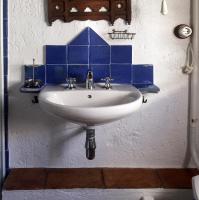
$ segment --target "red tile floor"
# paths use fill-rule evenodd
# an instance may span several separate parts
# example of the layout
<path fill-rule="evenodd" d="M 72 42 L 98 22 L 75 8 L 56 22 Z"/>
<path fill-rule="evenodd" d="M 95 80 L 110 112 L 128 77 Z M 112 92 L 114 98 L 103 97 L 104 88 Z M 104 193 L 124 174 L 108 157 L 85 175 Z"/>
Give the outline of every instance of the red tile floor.
<path fill-rule="evenodd" d="M 181 189 L 187 189 L 191 188 L 191 178 L 199 173 L 196 169 L 146 169 L 124 168 L 77 168 L 59 169 L 37 168 L 24 168 L 22 169 L 12 169 L 10 173 L 5 181 L 4 186 L 4 190 L 27 190 L 50 189 L 61 189 L 84 188 L 96 188 L 113 189 L 124 188 L 128 189 L 143 188 L 161 188 L 172 189 L 176 188 Z"/>

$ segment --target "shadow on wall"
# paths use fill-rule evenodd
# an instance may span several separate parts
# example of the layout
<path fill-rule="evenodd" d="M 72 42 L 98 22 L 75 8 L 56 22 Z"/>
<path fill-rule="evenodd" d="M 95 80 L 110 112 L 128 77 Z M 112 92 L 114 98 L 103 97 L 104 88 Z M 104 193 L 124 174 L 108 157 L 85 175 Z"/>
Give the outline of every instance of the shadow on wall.
<path fill-rule="evenodd" d="M 63 152 L 68 151 L 70 151 L 71 141 L 72 140 L 73 140 L 79 135 L 84 133 L 85 135 L 85 128 L 80 126 L 80 127 L 71 128 L 67 129 L 70 133 L 66 133 L 66 126 L 64 131 L 63 129 L 59 131 L 55 128 L 56 129 L 55 131 L 57 132 L 52 131 L 51 137 L 52 136 L 49 153 L 49 157 L 52 158 L 48 161 L 50 162 L 49 165 L 52 166 L 56 163 L 59 163 L 59 161 L 62 156 Z M 67 164 L 67 159 L 66 162 L 65 160 L 66 164 Z M 83 141 L 85 142 L 85 138 Z M 67 123 L 66 121 L 66 123 L 65 126 Z"/>
<path fill-rule="evenodd" d="M 47 24 L 48 22 L 48 0 L 44 0 L 44 20 Z"/>
<path fill-rule="evenodd" d="M 9 115 L 9 133 L 13 135 L 9 139 L 9 144 L 16 144 L 14 151 L 22 155 L 18 155 L 23 157 L 25 150 L 28 156 L 28 152 L 33 152 L 33 158 L 27 157 L 19 160 L 18 166 L 22 160 L 26 160 L 27 166 L 25 167 L 34 167 L 32 163 L 36 163 L 42 166 L 45 165 L 51 166 L 55 166 L 55 163 L 59 163 L 59 159 L 63 157 L 63 153 L 69 149 L 70 149 L 71 140 L 73 140 L 84 132 L 84 127 L 67 122 L 63 119 L 46 113 L 42 111 L 39 104 L 33 104 L 32 99 L 35 94 L 20 93 L 19 90 L 21 83 L 10 86 L 10 101 L 9 110 L 13 110 Z M 44 152 L 41 152 L 41 149 L 44 149 Z M 85 138 L 83 134 L 84 139 L 83 142 L 85 142 Z M 12 160 L 12 153 L 10 158 Z M 12 146 L 9 147 L 12 149 Z M 48 157 L 45 156 L 48 155 Z"/>

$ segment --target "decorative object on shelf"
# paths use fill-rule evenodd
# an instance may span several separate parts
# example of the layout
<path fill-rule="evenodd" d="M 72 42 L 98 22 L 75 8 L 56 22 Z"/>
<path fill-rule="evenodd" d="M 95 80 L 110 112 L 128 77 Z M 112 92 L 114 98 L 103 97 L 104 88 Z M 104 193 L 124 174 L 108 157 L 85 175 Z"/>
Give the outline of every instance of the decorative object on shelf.
<path fill-rule="evenodd" d="M 128 40 L 132 39 L 130 40 L 134 39 L 134 35 L 135 37 L 136 33 L 130 33 L 126 31 L 128 30 L 121 31 L 117 31 L 114 29 L 113 28 L 112 33 L 108 33 L 111 39 L 130 39 Z"/>
<path fill-rule="evenodd" d="M 44 85 L 43 84 L 41 80 L 30 79 L 27 79 L 26 81 L 25 79 L 24 87 L 27 88 L 40 88 Z"/>
<path fill-rule="evenodd" d="M 161 14 L 163 15 L 167 15 L 168 13 L 168 8 L 166 0 L 162 0 L 161 9 Z"/>
<path fill-rule="evenodd" d="M 174 30 L 174 32 L 175 36 L 181 39 L 185 39 L 191 36 L 193 32 L 191 27 L 189 25 L 183 24 L 179 24 L 181 25 L 176 26 Z"/>
<path fill-rule="evenodd" d="M 124 19 L 129 25 L 131 22 L 131 0 L 48 0 L 48 19 L 50 26 L 55 20 L 59 19 L 65 22 L 70 22 L 74 20 L 105 20 L 109 21 L 112 25 L 116 19 L 120 18 Z"/>
<path fill-rule="evenodd" d="M 37 65 L 35 64 L 35 60 L 33 57 L 33 65 L 28 66 L 32 68 L 32 78 L 29 78 L 25 80 L 24 85 L 25 88 L 40 88 L 44 85 L 43 84 L 42 80 L 36 79 L 35 78 L 35 68 L 40 66 L 41 65 Z"/>

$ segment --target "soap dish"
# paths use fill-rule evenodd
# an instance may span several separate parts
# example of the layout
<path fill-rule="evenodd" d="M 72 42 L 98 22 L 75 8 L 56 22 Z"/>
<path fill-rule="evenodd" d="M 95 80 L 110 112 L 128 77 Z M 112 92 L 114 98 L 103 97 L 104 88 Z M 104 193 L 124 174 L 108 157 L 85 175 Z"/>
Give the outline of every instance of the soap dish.
<path fill-rule="evenodd" d="M 42 87 L 38 88 L 28 88 L 23 86 L 20 88 L 20 92 L 25 93 L 39 93 L 45 86 L 44 84 Z"/>

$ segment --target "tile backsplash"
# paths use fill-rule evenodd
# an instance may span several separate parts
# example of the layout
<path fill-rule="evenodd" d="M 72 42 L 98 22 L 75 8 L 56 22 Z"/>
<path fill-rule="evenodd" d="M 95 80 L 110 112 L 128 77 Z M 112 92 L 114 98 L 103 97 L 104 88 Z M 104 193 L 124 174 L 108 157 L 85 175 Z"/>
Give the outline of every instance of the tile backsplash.
<path fill-rule="evenodd" d="M 46 75 L 45 65 L 41 65 L 33 68 L 33 66 L 31 65 L 26 65 L 24 66 L 25 68 L 25 80 L 30 79 L 38 79 L 42 81 L 44 83 L 46 82 L 45 73 Z"/>
<path fill-rule="evenodd" d="M 132 76 L 131 74 L 133 82 L 133 83 L 135 86 L 140 88 L 141 87 L 145 87 L 149 85 L 152 85 L 153 83 L 153 65 L 133 65 L 132 68 Z"/>
<path fill-rule="evenodd" d="M 74 39 L 67 45 L 46 45 L 46 64 L 38 67 L 29 66 L 25 66 L 25 79 L 32 78 L 34 73 L 34 79 L 40 79 L 46 84 L 56 84 L 65 83 L 65 79 L 68 77 L 75 77 L 79 83 L 85 82 L 87 73 L 88 70 L 92 70 L 94 74 L 94 82 L 101 82 L 101 79 L 109 76 L 113 78 L 115 83 L 126 83 L 135 85 L 137 87 L 145 87 L 149 85 L 153 85 L 153 65 L 132 65 L 132 45 L 113 45 L 111 46 L 104 41 L 101 37 L 90 28 L 89 27 L 85 29 Z"/>

